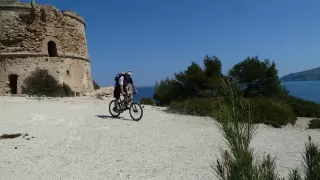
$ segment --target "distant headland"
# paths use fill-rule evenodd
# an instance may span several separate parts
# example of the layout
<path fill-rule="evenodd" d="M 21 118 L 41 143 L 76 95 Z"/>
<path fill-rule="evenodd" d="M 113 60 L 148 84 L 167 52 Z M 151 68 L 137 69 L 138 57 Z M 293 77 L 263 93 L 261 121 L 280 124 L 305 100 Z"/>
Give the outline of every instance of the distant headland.
<path fill-rule="evenodd" d="M 309 81 L 320 80 L 320 67 L 319 67 L 317 68 L 316 68 L 304 71 L 293 73 L 291 73 L 282 77 L 281 80 L 284 81 Z"/>

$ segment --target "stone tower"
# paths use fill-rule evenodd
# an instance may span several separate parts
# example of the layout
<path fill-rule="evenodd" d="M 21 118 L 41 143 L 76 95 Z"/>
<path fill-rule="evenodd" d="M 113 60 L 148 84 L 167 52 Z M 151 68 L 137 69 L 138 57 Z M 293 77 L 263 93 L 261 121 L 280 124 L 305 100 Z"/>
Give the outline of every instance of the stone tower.
<path fill-rule="evenodd" d="M 0 94 L 8 93 L 9 94 L 20 94 L 24 79 L 37 67 L 48 69 L 50 73 L 61 83 L 65 83 L 69 85 L 76 95 L 80 95 L 86 92 L 91 92 L 93 89 L 90 60 L 88 54 L 84 19 L 79 15 L 69 10 L 58 11 L 55 7 L 48 5 L 42 5 L 31 3 L 21 3 L 17 0 L 0 0 L 0 86 Z"/>

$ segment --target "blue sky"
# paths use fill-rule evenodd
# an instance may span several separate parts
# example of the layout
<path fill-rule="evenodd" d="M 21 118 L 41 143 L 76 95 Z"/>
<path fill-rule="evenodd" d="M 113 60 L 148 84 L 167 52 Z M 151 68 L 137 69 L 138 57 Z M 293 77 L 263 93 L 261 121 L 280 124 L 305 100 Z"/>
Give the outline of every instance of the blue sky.
<path fill-rule="evenodd" d="M 320 0 L 209 0 L 94 0 L 90 1 L 68 0 L 35 0 L 39 4 L 50 4 L 56 6 L 59 10 L 68 9 L 72 10 L 83 16 L 87 24 L 87 37 L 93 77 L 95 81 L 104 86 L 113 84 L 116 73 L 128 69 L 132 70 L 135 83 L 139 86 L 154 85 L 155 81 L 162 79 L 184 69 L 194 60 L 201 64 L 205 55 L 217 56 L 221 59 L 224 74 L 234 65 L 248 56 L 253 56 L 257 55 L 262 59 L 268 58 L 276 62 L 280 77 L 286 74 L 320 66 L 320 19 Z"/>

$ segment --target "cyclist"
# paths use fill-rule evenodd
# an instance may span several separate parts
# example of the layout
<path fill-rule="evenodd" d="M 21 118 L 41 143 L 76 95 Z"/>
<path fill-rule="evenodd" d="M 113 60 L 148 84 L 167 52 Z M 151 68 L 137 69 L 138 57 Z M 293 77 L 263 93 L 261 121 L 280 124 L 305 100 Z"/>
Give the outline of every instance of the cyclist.
<path fill-rule="evenodd" d="M 127 105 L 128 104 L 127 99 L 128 92 L 127 91 L 127 87 L 129 83 L 130 83 L 134 90 L 134 94 L 136 94 L 138 92 L 135 86 L 131 77 L 132 73 L 130 70 L 129 70 L 124 73 L 121 73 L 116 76 L 115 81 L 116 81 L 114 87 L 114 98 L 116 98 L 115 104 L 116 106 L 112 109 L 115 111 L 119 110 L 117 109 L 120 97 L 120 93 L 121 94 L 123 95 L 125 99 L 124 100 L 126 108 L 128 108 Z"/>

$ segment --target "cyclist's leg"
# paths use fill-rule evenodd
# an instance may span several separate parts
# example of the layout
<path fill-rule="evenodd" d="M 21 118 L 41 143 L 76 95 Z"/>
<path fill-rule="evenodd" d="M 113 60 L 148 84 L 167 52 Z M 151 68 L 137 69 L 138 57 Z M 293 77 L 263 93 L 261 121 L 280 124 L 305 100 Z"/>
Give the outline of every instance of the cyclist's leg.
<path fill-rule="evenodd" d="M 114 90 L 115 105 L 115 107 L 113 109 L 115 112 L 117 109 L 120 97 L 120 88 L 117 88 L 117 86 Z"/>
<path fill-rule="evenodd" d="M 124 98 L 125 107 L 128 108 L 127 105 L 128 107 L 128 92 L 126 87 L 124 90 L 124 92 L 127 94 Z"/>

